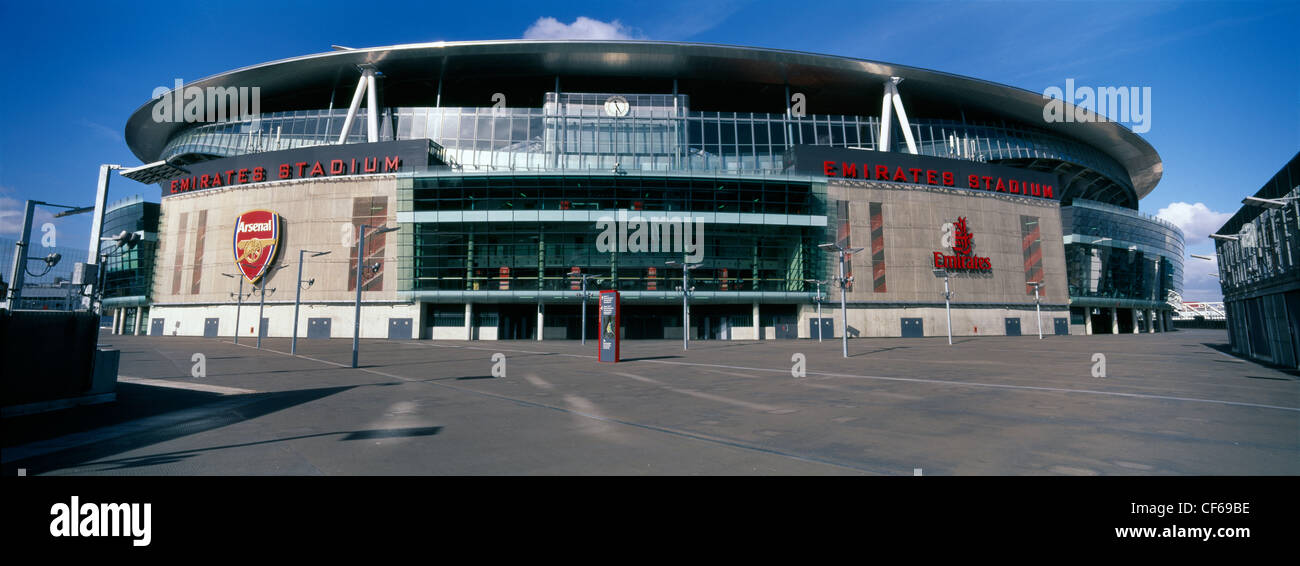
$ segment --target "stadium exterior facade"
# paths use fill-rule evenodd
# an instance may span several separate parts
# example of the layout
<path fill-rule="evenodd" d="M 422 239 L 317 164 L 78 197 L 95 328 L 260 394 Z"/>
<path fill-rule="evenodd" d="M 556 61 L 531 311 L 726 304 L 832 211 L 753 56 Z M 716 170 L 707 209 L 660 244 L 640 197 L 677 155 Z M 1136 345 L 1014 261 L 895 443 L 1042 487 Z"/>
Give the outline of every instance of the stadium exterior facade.
<path fill-rule="evenodd" d="M 658 42 L 488 41 L 345 49 L 243 68 L 182 86 L 136 110 L 126 125 L 127 143 L 144 164 L 123 174 L 162 187 L 162 209 L 149 313 L 151 334 L 225 336 L 256 332 L 255 302 L 266 290 L 263 326 L 270 337 L 291 335 L 299 250 L 329 252 L 302 265 L 300 336 L 351 336 L 356 285 L 362 288 L 361 337 L 460 339 L 578 338 L 581 274 L 593 275 L 588 290 L 621 290 L 625 338 L 681 338 L 683 263 L 691 264 L 688 330 L 695 339 L 763 339 L 841 335 L 836 255 L 818 247 L 826 241 L 861 250 L 849 256 L 848 335 L 907 336 L 946 334 L 943 267 L 951 278 L 953 335 L 1033 334 L 1040 320 L 1046 334 L 1155 331 L 1167 328 L 1170 296 L 1181 288 L 1182 234 L 1171 225 L 1137 213 L 1138 200 L 1153 190 L 1163 171 L 1156 151 L 1132 131 L 1109 121 L 1050 123 L 1043 119 L 1044 99 L 1037 93 L 934 71 L 848 58 L 764 49 Z M 240 281 L 232 264 L 244 225 L 235 219 L 254 210 L 272 211 L 280 221 L 265 272 L 235 318 Z M 212 106 L 240 93 L 244 114 L 211 124 Z M 399 228 L 367 239 L 358 259 L 357 243 L 362 226 Z"/>

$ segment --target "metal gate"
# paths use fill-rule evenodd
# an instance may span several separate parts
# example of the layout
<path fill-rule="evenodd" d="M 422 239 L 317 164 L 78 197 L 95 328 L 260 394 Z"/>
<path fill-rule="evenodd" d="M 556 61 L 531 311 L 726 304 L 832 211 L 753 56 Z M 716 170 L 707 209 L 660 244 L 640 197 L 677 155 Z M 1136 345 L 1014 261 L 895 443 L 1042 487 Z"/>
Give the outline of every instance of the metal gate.
<path fill-rule="evenodd" d="M 395 339 L 408 340 L 412 338 L 412 318 L 390 318 L 388 326 L 388 339 L 392 340 Z"/>
<path fill-rule="evenodd" d="M 151 319 L 149 336 L 162 336 L 164 329 L 164 319 L 160 318 Z"/>
<path fill-rule="evenodd" d="M 1005 336 L 1021 336 L 1021 322 L 1019 318 L 1005 318 Z"/>
<path fill-rule="evenodd" d="M 903 338 L 914 337 L 924 337 L 923 318 L 901 318 L 901 334 Z"/>
<path fill-rule="evenodd" d="M 205 318 L 204 333 L 204 338 L 214 338 L 218 336 L 219 318 Z"/>
<path fill-rule="evenodd" d="M 1069 335 L 1069 322 L 1068 318 L 1054 318 L 1054 330 L 1056 335 Z"/>
<path fill-rule="evenodd" d="M 308 318 L 307 338 L 312 339 L 328 339 L 331 335 L 331 323 L 332 319 L 327 317 L 320 318 Z"/>

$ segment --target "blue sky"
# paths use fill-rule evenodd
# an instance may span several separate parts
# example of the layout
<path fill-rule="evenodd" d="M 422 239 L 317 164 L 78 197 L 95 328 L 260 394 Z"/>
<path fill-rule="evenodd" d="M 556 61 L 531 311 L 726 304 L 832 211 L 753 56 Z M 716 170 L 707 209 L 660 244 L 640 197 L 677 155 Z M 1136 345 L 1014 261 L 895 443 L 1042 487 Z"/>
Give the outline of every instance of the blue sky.
<path fill-rule="evenodd" d="M 19 229 L 22 200 L 31 199 L 78 205 L 92 202 L 98 163 L 139 164 L 123 142 L 124 121 L 159 86 L 169 86 L 178 78 L 188 81 L 251 64 L 328 50 L 331 43 L 359 47 L 430 41 L 586 35 L 762 46 L 872 59 L 951 72 L 1041 92 L 1072 78 L 1078 86 L 1150 86 L 1152 94 L 1150 131 L 1143 135 L 1162 156 L 1165 172 L 1159 186 L 1140 203 L 1143 212 L 1162 215 L 1185 227 L 1189 253 L 1213 253 L 1205 234 L 1218 226 L 1300 149 L 1300 49 L 1293 34 L 1300 28 L 1300 4 L 1293 2 L 815 2 L 658 0 L 654 2 L 325 2 L 7 2 L 0 5 L 0 47 L 9 66 L 0 87 L 0 104 L 9 111 L 0 134 L 0 236 L 13 237 Z M 1217 300 L 1220 292 L 1210 263 L 1188 258 L 1185 299 Z M 59 245 L 86 246 L 89 214 L 58 220 Z M 139 193 L 158 201 L 158 189 L 118 177 L 113 180 L 110 201 Z"/>

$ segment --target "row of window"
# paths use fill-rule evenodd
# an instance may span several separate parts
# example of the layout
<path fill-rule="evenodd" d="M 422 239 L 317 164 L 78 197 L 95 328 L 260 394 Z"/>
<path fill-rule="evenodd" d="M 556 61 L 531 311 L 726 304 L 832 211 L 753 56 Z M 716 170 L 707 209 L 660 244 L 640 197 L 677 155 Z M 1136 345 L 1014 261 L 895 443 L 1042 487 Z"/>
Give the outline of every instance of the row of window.
<path fill-rule="evenodd" d="M 684 117 L 662 118 L 548 115 L 539 108 L 386 108 L 380 122 L 380 139 L 431 139 L 444 146 L 461 165 L 477 167 L 558 168 L 604 168 L 617 161 L 627 168 L 654 170 L 780 170 L 782 153 L 790 146 L 803 144 L 876 149 L 880 120 L 869 116 L 821 115 L 788 118 L 780 114 L 719 112 L 684 112 Z M 946 120 L 912 120 L 913 134 L 921 154 L 981 161 L 1034 158 L 1059 159 L 1101 171 L 1113 181 L 1128 185 L 1127 171 L 1113 159 L 1086 145 L 1024 125 L 963 123 Z M 231 155 L 336 142 L 347 112 L 343 109 L 268 113 L 256 122 L 199 125 L 171 139 L 161 158 L 188 152 Z M 356 120 L 348 137 L 349 142 L 366 141 L 365 119 Z M 550 160 L 495 156 L 498 152 L 550 155 Z M 904 150 L 903 136 L 893 135 L 893 150 Z"/>
<path fill-rule="evenodd" d="M 601 246 L 597 229 L 582 223 L 516 223 L 512 224 L 424 223 L 415 228 L 411 274 L 401 274 L 417 290 L 571 290 L 581 281 L 573 277 L 574 268 L 601 279 L 588 289 L 667 291 L 679 288 L 683 270 L 667 265 L 667 261 L 699 260 L 700 267 L 691 271 L 692 286 L 699 290 L 724 291 L 813 291 L 804 279 L 815 279 L 818 263 L 812 228 L 766 226 L 761 233 L 736 227 L 709 226 L 701 244 L 694 233 L 686 242 L 664 241 L 660 251 L 611 253 Z"/>
<path fill-rule="evenodd" d="M 727 212 L 814 215 L 824 214 L 824 202 L 813 192 L 810 184 L 773 181 L 742 181 L 723 179 L 658 178 L 652 177 L 517 176 L 513 177 L 435 177 L 414 179 L 411 193 L 412 209 L 416 211 L 458 210 L 627 210 L 702 212 Z"/>

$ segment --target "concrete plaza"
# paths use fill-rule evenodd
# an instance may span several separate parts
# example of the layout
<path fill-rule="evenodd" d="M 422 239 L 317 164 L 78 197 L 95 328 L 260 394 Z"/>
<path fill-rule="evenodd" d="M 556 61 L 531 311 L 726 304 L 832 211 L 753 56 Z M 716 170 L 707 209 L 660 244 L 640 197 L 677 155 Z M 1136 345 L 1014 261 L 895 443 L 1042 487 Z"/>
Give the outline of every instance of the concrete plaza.
<path fill-rule="evenodd" d="M 950 347 L 943 338 L 849 340 L 849 359 L 841 357 L 839 340 L 696 342 L 684 353 L 680 341 L 624 341 L 619 364 L 597 364 L 594 341 L 517 341 L 483 342 L 362 340 L 359 369 L 351 369 L 351 340 L 299 340 L 297 357 L 289 355 L 289 339 L 242 340 L 102 335 L 122 353 L 117 403 L 5 420 L 4 474 L 205 475 L 354 475 L 427 474 L 482 475 L 842 475 L 1300 475 L 1300 376 L 1228 356 L 1224 331 L 1186 330 L 1168 334 L 958 338 Z M 202 354 L 204 377 L 193 377 L 197 354 Z M 801 357 L 806 375 L 791 376 Z"/>

